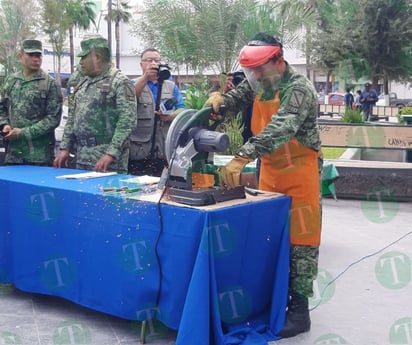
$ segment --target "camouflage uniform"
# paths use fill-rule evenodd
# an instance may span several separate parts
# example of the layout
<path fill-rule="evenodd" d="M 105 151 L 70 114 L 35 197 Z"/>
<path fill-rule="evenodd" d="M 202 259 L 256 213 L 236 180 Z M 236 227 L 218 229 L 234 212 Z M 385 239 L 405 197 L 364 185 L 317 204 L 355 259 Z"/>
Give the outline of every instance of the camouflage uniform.
<path fill-rule="evenodd" d="M 275 90 L 270 90 L 268 94 L 263 93 L 262 98 L 267 99 L 273 99 L 276 90 L 280 93 L 280 107 L 267 126 L 258 134 L 247 141 L 238 151 L 239 155 L 254 159 L 270 154 L 281 147 L 294 137 L 304 146 L 319 152 L 321 148 L 320 135 L 317 120 L 317 102 L 316 93 L 312 84 L 308 79 L 297 73 L 287 64 L 287 69 L 280 80 L 275 84 Z M 313 281 L 317 275 L 319 245 L 296 245 L 292 244 L 291 248 L 290 277 L 290 294 L 296 293 L 309 297 L 313 295 Z M 223 95 L 224 103 L 229 114 L 235 113 L 254 101 L 256 95 L 247 81 L 244 81 L 233 90 Z M 303 96 L 304 102 L 296 102 L 296 92 Z M 322 165 L 321 154 L 318 161 L 319 170 L 319 180 L 321 175 Z M 319 201 L 321 196 L 319 190 Z"/>
<path fill-rule="evenodd" d="M 115 158 L 109 170 L 123 173 L 127 173 L 129 152 L 129 139 L 131 131 L 136 123 L 136 102 L 133 88 L 128 78 L 117 70 L 109 66 L 103 73 L 95 77 L 86 77 L 80 82 L 74 95 L 73 111 L 69 113 L 68 119 L 66 124 L 60 149 L 72 150 L 76 146 L 76 168 L 80 169 L 93 170 L 96 163 L 103 155 L 108 154 Z M 107 94 L 103 95 L 104 83 L 110 84 Z"/>
<path fill-rule="evenodd" d="M 74 97 L 75 91 L 77 88 L 77 86 L 81 81 L 84 77 L 84 76 L 81 70 L 81 66 L 79 64 L 77 67 L 76 65 L 76 70 L 72 73 L 69 79 L 67 84 L 68 88 L 68 113 L 72 112 L 73 111 Z"/>
<path fill-rule="evenodd" d="M 54 79 L 47 76 L 45 72 L 40 69 L 36 75 L 30 80 L 25 80 L 22 71 L 18 72 L 6 78 L 1 94 L 0 111 L 0 127 L 7 124 L 14 128 L 22 128 L 21 136 L 7 142 L 7 151 L 5 159 L 6 164 L 27 164 L 51 166 L 54 158 L 55 140 L 54 129 L 59 125 L 62 113 L 62 100 L 61 89 L 57 85 Z M 46 90 L 41 90 L 41 83 L 45 84 Z"/>

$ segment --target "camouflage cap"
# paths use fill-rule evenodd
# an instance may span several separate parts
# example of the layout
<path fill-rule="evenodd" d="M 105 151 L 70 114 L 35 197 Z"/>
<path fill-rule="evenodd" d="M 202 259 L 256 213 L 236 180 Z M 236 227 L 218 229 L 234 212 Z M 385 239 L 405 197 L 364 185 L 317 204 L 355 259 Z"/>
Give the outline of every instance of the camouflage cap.
<path fill-rule="evenodd" d="M 95 35 L 87 38 L 82 41 L 81 42 L 81 47 L 82 51 L 77 54 L 78 57 L 83 57 L 89 54 L 92 49 L 97 48 L 104 48 L 109 49 L 107 39 L 106 39 L 99 35 Z"/>
<path fill-rule="evenodd" d="M 41 41 L 37 40 L 29 39 L 22 41 L 22 50 L 27 53 L 43 53 Z"/>

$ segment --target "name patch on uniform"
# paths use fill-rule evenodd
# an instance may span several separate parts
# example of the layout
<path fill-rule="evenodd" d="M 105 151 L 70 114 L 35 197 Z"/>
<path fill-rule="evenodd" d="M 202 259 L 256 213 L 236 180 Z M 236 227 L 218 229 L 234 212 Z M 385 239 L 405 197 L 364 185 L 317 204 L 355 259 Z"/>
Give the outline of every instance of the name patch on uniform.
<path fill-rule="evenodd" d="M 299 113 L 304 101 L 306 93 L 305 90 L 299 89 L 294 89 L 291 94 L 289 100 L 289 101 L 286 107 L 287 112 L 297 114 Z"/>

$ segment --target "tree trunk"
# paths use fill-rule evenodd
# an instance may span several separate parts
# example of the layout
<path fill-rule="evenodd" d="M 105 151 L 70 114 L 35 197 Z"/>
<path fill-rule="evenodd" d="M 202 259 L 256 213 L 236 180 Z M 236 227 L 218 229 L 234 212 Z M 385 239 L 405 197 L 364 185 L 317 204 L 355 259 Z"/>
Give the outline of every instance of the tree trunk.
<path fill-rule="evenodd" d="M 331 92 L 331 76 L 333 71 L 332 70 L 328 70 L 327 75 L 325 87 L 325 95 L 326 95 Z"/>
<path fill-rule="evenodd" d="M 387 77 L 385 77 L 384 80 L 383 89 L 384 87 L 384 94 L 387 95 L 389 94 L 389 82 Z"/>
<path fill-rule="evenodd" d="M 74 71 L 74 40 L 73 27 L 72 25 L 69 29 L 69 40 L 70 58 L 70 72 L 73 73 Z"/>
<path fill-rule="evenodd" d="M 120 25 L 119 20 L 116 19 L 115 24 L 115 31 L 116 49 L 116 68 L 120 69 Z"/>
<path fill-rule="evenodd" d="M 107 35 L 109 49 L 112 50 L 112 12 L 112 1 L 110 0 L 108 0 L 108 10 L 107 21 L 108 37 Z"/>
<path fill-rule="evenodd" d="M 306 33 L 307 31 L 306 38 L 305 56 L 306 58 L 306 76 L 310 81 L 311 73 L 311 55 L 310 51 L 312 43 L 311 42 L 311 29 L 309 25 L 307 25 L 306 28 Z M 312 82 L 314 83 L 314 79 Z"/>

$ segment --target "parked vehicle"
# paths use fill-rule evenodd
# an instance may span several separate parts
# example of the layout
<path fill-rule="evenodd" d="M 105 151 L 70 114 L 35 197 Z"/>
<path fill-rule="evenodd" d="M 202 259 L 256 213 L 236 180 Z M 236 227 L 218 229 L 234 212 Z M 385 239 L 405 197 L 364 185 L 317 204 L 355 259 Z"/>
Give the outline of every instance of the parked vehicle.
<path fill-rule="evenodd" d="M 328 96 L 328 104 L 331 105 L 344 105 L 344 94 L 342 93 L 329 93 Z M 325 104 L 325 95 L 320 95 L 322 94 L 318 95 L 318 104 Z"/>
<path fill-rule="evenodd" d="M 412 102 L 412 99 L 400 99 L 398 98 L 396 93 L 395 92 L 391 92 L 390 94 L 389 92 L 389 104 L 385 104 L 385 96 L 382 92 L 379 96 L 379 98 L 376 104 L 376 106 L 389 106 L 393 107 L 402 108 L 406 106 Z"/>
<path fill-rule="evenodd" d="M 344 94 L 342 93 L 329 93 L 328 96 L 328 104 L 333 105 L 344 105 Z"/>

